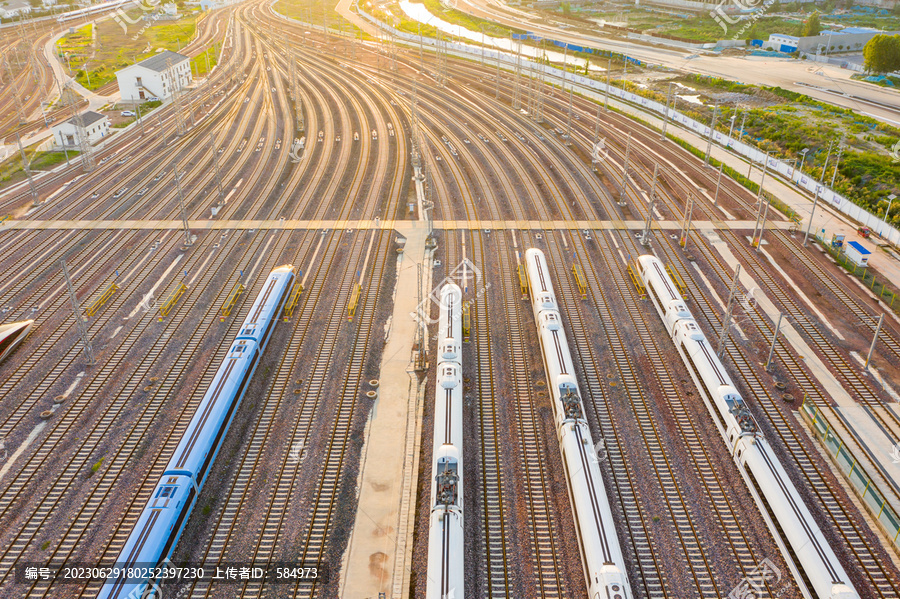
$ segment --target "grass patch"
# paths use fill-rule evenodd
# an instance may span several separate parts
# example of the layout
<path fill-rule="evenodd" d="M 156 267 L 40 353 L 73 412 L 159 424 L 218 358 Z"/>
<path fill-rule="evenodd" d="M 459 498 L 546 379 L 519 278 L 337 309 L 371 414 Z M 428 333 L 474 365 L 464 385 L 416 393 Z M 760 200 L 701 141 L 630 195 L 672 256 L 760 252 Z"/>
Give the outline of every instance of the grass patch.
<path fill-rule="evenodd" d="M 326 20 L 326 14 L 329 28 L 337 26 L 339 22 L 343 22 L 343 26 L 346 28 L 348 24 L 339 13 L 334 10 L 335 3 L 323 3 L 322 0 L 280 0 L 272 6 L 276 11 L 286 16 L 308 23 L 322 25 Z"/>
<path fill-rule="evenodd" d="M 448 22 L 461 26 L 472 31 L 478 32 L 483 25 L 487 33 L 491 33 L 496 35 L 500 34 L 508 36 L 510 33 L 521 34 L 528 33 L 522 29 L 512 28 L 484 19 L 479 18 L 458 10 L 449 8 L 439 0 L 414 0 L 424 4 L 427 9 L 433 14 Z"/>
<path fill-rule="evenodd" d="M 34 155 L 31 161 L 30 168 L 33 170 L 40 170 L 50 168 L 58 165 L 66 161 L 66 153 L 62 151 L 51 151 L 47 152 L 39 152 Z M 68 151 L 69 160 L 78 155 L 78 151 Z"/>
<path fill-rule="evenodd" d="M 48 540 L 41 545 L 41 549 L 42 551 L 47 549 L 49 547 L 50 543 L 50 541 Z"/>
<path fill-rule="evenodd" d="M 33 172 L 49 169 L 66 161 L 65 153 L 61 151 L 39 152 L 26 148 L 25 152 L 30 168 Z M 26 178 L 23 167 L 20 153 L 17 152 L 0 165 L 0 187 L 16 183 Z M 76 159 L 79 153 L 69 149 L 68 153 L 70 161 Z"/>
<path fill-rule="evenodd" d="M 92 40 L 91 25 L 85 26 L 59 40 L 57 47 L 62 56 L 68 53 L 68 59 L 63 61 L 68 67 L 78 83 L 91 90 L 96 90 L 114 81 L 116 71 L 153 55 L 160 49 L 177 51 L 192 39 L 196 30 L 197 14 L 188 14 L 176 21 L 144 21 L 138 20 L 147 13 L 138 10 L 128 12 L 129 19 L 136 22 L 123 31 L 120 25 L 111 20 L 98 21 Z M 203 64 L 205 70 L 205 58 Z"/>
<path fill-rule="evenodd" d="M 198 78 L 203 77 L 217 65 L 218 48 L 214 47 L 211 47 L 191 60 L 193 71 Z"/>
<path fill-rule="evenodd" d="M 91 467 L 90 471 L 87 475 L 88 479 L 91 477 L 98 472 L 102 465 L 106 457 L 102 457 Z"/>

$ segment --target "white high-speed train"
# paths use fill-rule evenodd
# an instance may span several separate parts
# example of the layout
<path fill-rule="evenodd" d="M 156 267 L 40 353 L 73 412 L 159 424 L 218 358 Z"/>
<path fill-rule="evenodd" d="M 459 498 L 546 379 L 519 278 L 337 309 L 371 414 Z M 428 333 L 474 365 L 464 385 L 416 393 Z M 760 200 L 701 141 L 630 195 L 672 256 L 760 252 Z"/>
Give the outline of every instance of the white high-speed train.
<path fill-rule="evenodd" d="M 464 595 L 463 482 L 462 439 L 463 406 L 461 342 L 462 338 L 462 293 L 457 285 L 450 283 L 441 288 L 438 339 L 438 354 L 433 445 L 432 483 L 426 592 L 426 599 L 461 599 Z"/>
<path fill-rule="evenodd" d="M 758 430 L 757 424 L 718 357 L 686 306 L 684 301 L 659 259 L 650 254 L 637 258 L 638 273 L 650 297 L 718 428 L 764 518 L 805 597 L 823 599 L 858 599 L 858 595 L 832 549 L 770 446 Z"/>
<path fill-rule="evenodd" d="M 583 409 L 582 401 L 546 260 L 542 250 L 531 248 L 526 251 L 526 269 L 533 311 L 538 331 L 554 411 L 556 426 L 583 563 L 589 599 L 629 599 L 633 597 L 592 438 Z"/>
<path fill-rule="evenodd" d="M 17 346 L 23 342 L 33 325 L 34 320 L 27 320 L 0 325 L 0 362 L 14 351 Z"/>

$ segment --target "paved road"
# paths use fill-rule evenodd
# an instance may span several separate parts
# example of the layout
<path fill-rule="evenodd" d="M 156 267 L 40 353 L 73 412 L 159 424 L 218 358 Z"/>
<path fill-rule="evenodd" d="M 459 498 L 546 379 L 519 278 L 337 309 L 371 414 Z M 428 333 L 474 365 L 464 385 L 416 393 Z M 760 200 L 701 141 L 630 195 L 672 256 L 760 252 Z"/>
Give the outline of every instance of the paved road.
<path fill-rule="evenodd" d="M 777 86 L 806 94 L 813 98 L 841 106 L 895 125 L 900 125 L 900 92 L 849 79 L 856 72 L 829 65 L 800 60 L 760 57 L 719 56 L 708 54 L 695 54 L 689 50 L 649 46 L 638 42 L 626 41 L 561 29 L 546 20 L 546 16 L 535 17 L 523 11 L 498 6 L 486 0 L 460 0 L 456 8 L 472 15 L 533 32 L 538 35 L 582 45 L 621 52 L 640 60 L 697 73 L 731 79 L 750 84 Z"/>

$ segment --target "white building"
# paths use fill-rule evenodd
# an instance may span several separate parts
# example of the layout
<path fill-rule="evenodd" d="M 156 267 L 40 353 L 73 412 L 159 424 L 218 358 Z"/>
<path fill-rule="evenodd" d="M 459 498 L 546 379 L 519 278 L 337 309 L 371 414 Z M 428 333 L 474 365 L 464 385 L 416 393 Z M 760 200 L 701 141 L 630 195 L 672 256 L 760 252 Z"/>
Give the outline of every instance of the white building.
<path fill-rule="evenodd" d="M 163 51 L 149 58 L 116 72 L 117 81 L 123 102 L 137 102 L 154 97 L 164 100 L 169 98 L 173 95 L 174 91 L 183 89 L 192 83 L 192 75 L 189 57 L 170 51 Z"/>
<path fill-rule="evenodd" d="M 109 134 L 109 120 L 107 116 L 93 111 L 86 111 L 80 115 L 82 120 L 82 126 L 86 133 L 89 143 L 94 144 L 103 137 Z M 55 145 L 60 147 L 64 146 L 69 147 L 76 147 L 80 145 L 78 137 L 76 122 L 76 117 L 72 117 L 67 120 L 52 127 Z"/>
<path fill-rule="evenodd" d="M 771 48 L 777 51 L 789 53 L 797 51 L 800 37 L 781 34 L 776 34 L 772 33 L 769 37 L 768 41 Z"/>
<path fill-rule="evenodd" d="M 860 243 L 856 241 L 851 241 L 845 244 L 845 255 L 857 266 L 867 267 L 869 258 L 872 252 Z"/>
<path fill-rule="evenodd" d="M 26 15 L 32 12 L 32 8 L 26 0 L 8 0 L 8 1 L 0 3 L 0 19 L 11 19 Z"/>

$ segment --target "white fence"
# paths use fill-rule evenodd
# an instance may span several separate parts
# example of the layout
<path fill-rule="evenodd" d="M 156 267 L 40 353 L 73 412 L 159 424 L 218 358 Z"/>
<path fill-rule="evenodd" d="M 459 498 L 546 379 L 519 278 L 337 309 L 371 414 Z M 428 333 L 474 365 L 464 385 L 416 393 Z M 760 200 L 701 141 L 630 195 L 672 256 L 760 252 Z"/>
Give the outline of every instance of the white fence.
<path fill-rule="evenodd" d="M 869 227 L 881 237 L 894 245 L 900 245 L 900 230 L 886 224 L 879 218 L 826 186 L 820 184 L 788 163 L 769 157 L 768 170 L 777 172 L 812 194 L 819 190 L 819 200 L 864 225 Z M 541 70 L 548 75 L 574 82 L 575 84 L 605 93 L 607 87 L 605 83 L 553 67 L 528 61 L 523 56 L 522 64 L 528 64 L 530 69 Z M 477 58 L 484 56 L 494 62 L 498 60 L 514 68 L 516 63 L 516 57 L 506 53 L 461 43 L 445 43 L 445 47 L 453 51 L 470 55 Z M 732 138 L 716 130 L 713 140 L 755 163 L 762 164 L 766 157 L 766 153 L 751 145 Z M 610 85 L 609 95 L 661 114 L 666 113 L 666 107 L 660 103 Z M 413 43 L 434 46 L 436 39 L 423 37 L 398 30 L 359 9 L 359 15 L 383 29 L 392 31 L 396 37 Z M 709 137 L 710 127 L 674 110 L 668 109 L 669 118 L 703 136 Z"/>

